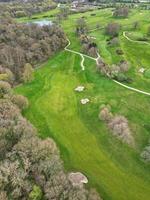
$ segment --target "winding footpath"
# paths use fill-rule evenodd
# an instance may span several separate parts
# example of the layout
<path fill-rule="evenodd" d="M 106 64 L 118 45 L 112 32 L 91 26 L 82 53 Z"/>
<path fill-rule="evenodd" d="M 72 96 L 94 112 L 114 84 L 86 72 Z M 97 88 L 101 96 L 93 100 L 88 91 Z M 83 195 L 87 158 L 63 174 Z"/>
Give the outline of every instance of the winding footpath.
<path fill-rule="evenodd" d="M 83 54 L 77 51 L 72 50 L 68 48 L 71 44 L 70 40 L 68 38 L 67 41 L 68 39 L 68 44 L 67 45 L 64 49 L 64 50 L 75 54 L 80 55 L 81 59 L 81 64 L 80 62 L 81 66 L 81 68 L 84 72 L 85 68 L 84 64 L 85 58 L 83 57 L 87 57 L 88 58 L 97 61 L 95 60 L 97 59 L 90 56 Z"/>
<path fill-rule="evenodd" d="M 127 36 L 126 32 L 124 30 L 123 34 L 124 38 L 126 38 L 128 41 L 136 43 L 143 44 L 150 45 L 150 43 L 145 41 L 141 41 L 133 40 Z"/>
<path fill-rule="evenodd" d="M 94 58 L 85 54 L 83 54 L 77 51 L 72 50 L 68 48 L 71 44 L 70 40 L 67 37 L 68 42 L 67 46 L 63 49 L 66 51 L 79 55 L 81 58 L 81 63 L 80 63 L 82 71 L 86 70 L 85 69 L 84 62 L 85 61 L 85 57 L 86 57 L 95 61 L 97 65 L 98 61 L 98 59 L 102 57 L 100 55 L 97 51 L 97 58 Z M 123 87 L 135 92 L 140 93 L 145 95 L 150 96 L 150 93 L 144 91 L 131 87 L 119 82 L 120 81 L 113 80 L 111 80 L 115 83 Z M 129 38 L 126 34 L 126 32 L 123 32 L 123 35 L 128 41 L 133 42 L 144 44 L 150 45 L 150 43 L 141 41 L 135 41 Z"/>

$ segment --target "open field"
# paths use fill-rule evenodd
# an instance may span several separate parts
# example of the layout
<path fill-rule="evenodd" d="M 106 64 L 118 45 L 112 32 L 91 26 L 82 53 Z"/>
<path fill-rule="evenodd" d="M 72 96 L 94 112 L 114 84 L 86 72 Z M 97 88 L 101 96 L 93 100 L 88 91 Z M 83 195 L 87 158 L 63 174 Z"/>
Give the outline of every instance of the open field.
<path fill-rule="evenodd" d="M 150 97 L 131 91 L 120 86 L 97 73 L 94 61 L 86 58 L 84 64 L 86 68 L 83 72 L 80 65 L 81 57 L 70 52 L 62 51 L 49 60 L 39 69 L 35 70 L 35 78 L 32 82 L 16 88 L 15 92 L 20 93 L 28 97 L 30 105 L 28 109 L 23 114 L 37 127 L 40 137 L 53 137 L 60 149 L 61 155 L 65 164 L 66 170 L 78 170 L 86 174 L 89 180 L 89 184 L 97 188 L 104 200 L 148 200 L 150 196 L 150 176 L 149 165 L 144 164 L 140 159 L 139 155 L 143 148 L 147 143 L 150 136 L 149 127 L 149 115 Z M 129 74 L 134 80 L 130 86 L 150 92 L 149 83 L 150 85 L 150 79 L 138 73 L 139 64 L 146 68 L 150 68 L 150 62 L 149 58 L 150 50 L 150 46 L 131 42 L 124 37 L 120 31 L 120 45 L 124 52 L 124 56 L 131 64 Z M 76 19 L 84 15 L 90 28 L 95 29 L 97 22 L 102 26 L 111 21 L 117 21 L 123 25 L 123 30 L 131 31 L 131 25 L 139 16 L 139 11 L 133 10 L 128 20 L 122 19 L 114 20 L 110 9 L 93 11 L 97 16 L 91 16 L 91 12 L 71 15 L 62 25 L 67 35 L 71 42 L 70 48 L 77 51 L 81 51 L 80 45 L 75 33 L 75 27 Z M 136 143 L 135 149 L 133 149 L 114 138 L 109 131 L 104 123 L 98 120 L 99 107 L 103 104 L 110 104 L 112 108 L 112 112 L 121 114 L 127 117 Z M 89 33 L 98 39 L 96 39 L 101 55 L 105 61 L 111 64 L 117 63 L 122 57 L 115 54 L 115 49 L 108 47 L 106 43 L 107 38 L 104 34 L 104 30 L 99 30 Z M 145 33 L 150 15 L 147 11 L 141 11 L 144 13 L 140 15 L 141 25 L 141 32 Z M 81 93 L 75 93 L 74 88 L 79 85 L 84 85 L 87 89 Z M 90 103 L 86 105 L 81 105 L 79 100 L 86 97 L 90 99 Z"/>

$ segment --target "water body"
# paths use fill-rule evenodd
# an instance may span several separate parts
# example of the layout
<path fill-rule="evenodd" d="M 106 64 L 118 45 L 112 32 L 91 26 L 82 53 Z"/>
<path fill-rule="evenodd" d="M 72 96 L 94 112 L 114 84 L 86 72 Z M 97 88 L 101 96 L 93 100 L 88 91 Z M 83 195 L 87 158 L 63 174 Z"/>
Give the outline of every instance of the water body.
<path fill-rule="evenodd" d="M 48 25 L 49 26 L 53 24 L 53 22 L 49 20 L 40 20 L 38 21 L 34 21 L 30 23 L 31 25 L 31 23 L 36 24 L 40 26 L 44 26 Z"/>

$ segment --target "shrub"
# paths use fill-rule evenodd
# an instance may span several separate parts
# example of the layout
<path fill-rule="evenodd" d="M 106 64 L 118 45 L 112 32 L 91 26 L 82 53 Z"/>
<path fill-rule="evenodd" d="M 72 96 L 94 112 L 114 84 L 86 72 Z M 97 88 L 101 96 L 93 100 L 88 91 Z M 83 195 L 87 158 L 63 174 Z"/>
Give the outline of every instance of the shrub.
<path fill-rule="evenodd" d="M 103 121 L 108 122 L 110 121 L 113 115 L 112 114 L 109 107 L 107 106 L 103 107 L 100 111 L 99 115 L 99 119 Z"/>
<path fill-rule="evenodd" d="M 94 13 L 92 13 L 91 16 L 96 16 L 96 14 Z"/>
<path fill-rule="evenodd" d="M 145 147 L 143 151 L 140 156 L 141 156 L 142 160 L 144 160 L 146 162 L 150 162 L 150 146 L 146 146 L 148 147 Z"/>
<path fill-rule="evenodd" d="M 117 49 L 116 52 L 118 55 L 123 55 L 124 54 L 122 49 Z"/>

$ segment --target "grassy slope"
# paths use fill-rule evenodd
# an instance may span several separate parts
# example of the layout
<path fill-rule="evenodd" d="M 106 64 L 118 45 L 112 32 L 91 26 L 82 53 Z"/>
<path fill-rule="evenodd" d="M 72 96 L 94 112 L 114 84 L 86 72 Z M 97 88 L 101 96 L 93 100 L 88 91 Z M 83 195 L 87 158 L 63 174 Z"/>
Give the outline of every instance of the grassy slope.
<path fill-rule="evenodd" d="M 148 108 L 150 104 L 149 97 L 144 96 L 122 88 L 111 81 L 104 78 L 97 74 L 95 70 L 95 64 L 87 58 L 85 62 L 86 71 L 82 72 L 80 68 L 80 57 L 67 52 L 61 52 L 56 55 L 41 68 L 35 71 L 35 79 L 32 83 L 16 88 L 16 92 L 23 94 L 29 98 L 30 106 L 24 113 L 27 118 L 37 127 L 41 137 L 53 137 L 59 146 L 65 163 L 66 169 L 73 170 L 79 170 L 85 173 L 89 179 L 89 184 L 96 187 L 104 199 L 111 200 L 148 200 L 150 195 L 150 189 L 149 191 L 150 181 L 149 168 L 139 160 L 139 153 L 149 138 L 149 132 L 144 125 L 149 125 L 149 112 Z M 105 103 L 109 103 L 112 107 L 113 112 L 123 114 L 129 119 L 131 128 L 136 141 L 136 151 L 123 144 L 111 136 L 104 123 L 100 122 L 98 119 L 99 106 Z M 76 49 L 80 49 L 72 29 L 76 18 L 80 16 L 79 14 L 70 16 L 69 20 L 63 24 L 64 28 L 72 42 L 72 48 Z M 103 23 L 111 19 L 111 14 L 109 10 L 107 14 L 105 11 L 97 12 L 97 16 L 88 20 L 92 27 L 100 18 Z M 74 88 L 81 84 L 86 85 L 86 90 L 80 94 L 74 93 Z M 91 101 L 88 105 L 82 106 L 80 103 L 80 98 L 88 97 Z M 131 47 L 123 43 L 125 49 Z M 90 13 L 86 13 L 87 17 L 90 16 Z"/>

